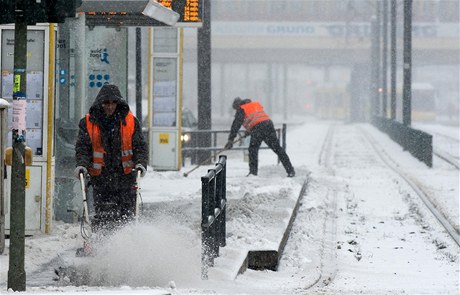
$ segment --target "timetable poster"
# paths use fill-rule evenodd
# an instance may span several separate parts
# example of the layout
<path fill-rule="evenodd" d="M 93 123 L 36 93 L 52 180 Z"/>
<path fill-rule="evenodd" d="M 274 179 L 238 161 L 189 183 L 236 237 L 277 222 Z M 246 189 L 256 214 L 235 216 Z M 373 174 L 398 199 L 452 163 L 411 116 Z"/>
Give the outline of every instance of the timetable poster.
<path fill-rule="evenodd" d="M 177 125 L 176 119 L 177 109 L 177 83 L 176 76 L 177 70 L 176 68 L 177 64 L 176 59 L 170 58 L 154 58 L 154 73 L 153 96 L 153 127 L 176 127 Z"/>

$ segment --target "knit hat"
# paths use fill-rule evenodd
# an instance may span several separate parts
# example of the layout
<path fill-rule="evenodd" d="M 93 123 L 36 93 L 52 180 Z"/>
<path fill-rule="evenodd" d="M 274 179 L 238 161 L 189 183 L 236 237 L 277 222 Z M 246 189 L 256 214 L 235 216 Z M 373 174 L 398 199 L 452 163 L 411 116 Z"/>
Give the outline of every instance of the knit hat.
<path fill-rule="evenodd" d="M 236 97 L 234 100 L 232 106 L 234 110 L 235 108 L 235 110 L 239 108 L 242 103 L 242 99 L 240 97 Z"/>

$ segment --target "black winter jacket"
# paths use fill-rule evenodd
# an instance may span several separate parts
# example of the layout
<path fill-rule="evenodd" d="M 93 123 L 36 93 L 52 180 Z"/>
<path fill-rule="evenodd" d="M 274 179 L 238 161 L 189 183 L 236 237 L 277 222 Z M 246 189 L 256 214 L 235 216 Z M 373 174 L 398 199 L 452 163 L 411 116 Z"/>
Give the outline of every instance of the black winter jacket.
<path fill-rule="evenodd" d="M 243 100 L 242 100 L 241 104 L 238 108 L 235 113 L 234 120 L 233 120 L 228 140 L 233 142 L 240 129 L 243 124 L 245 116 L 244 110 L 240 107 L 243 105 L 252 101 L 249 99 L 245 99 Z M 246 133 L 250 135 L 249 131 L 246 130 Z M 256 132 L 256 129 L 253 129 L 252 132 Z M 265 125 L 266 123 L 262 124 Z"/>
<path fill-rule="evenodd" d="M 101 175 L 92 177 L 92 181 L 98 183 L 106 183 L 116 188 L 120 182 L 131 181 L 135 179 L 135 175 L 125 175 L 123 171 L 121 156 L 121 145 L 120 122 L 126 125 L 125 118 L 130 110 L 126 101 L 122 99 L 121 95 L 117 87 L 113 85 L 104 85 L 89 110 L 90 117 L 90 121 L 100 126 L 101 137 L 105 152 L 104 159 L 105 167 L 103 167 Z M 82 166 L 88 169 L 92 164 L 92 146 L 86 124 L 86 116 L 79 121 L 79 133 L 77 139 L 75 148 L 76 152 L 76 166 Z M 132 138 L 133 144 L 133 159 L 134 165 L 141 164 L 146 168 L 148 163 L 148 147 L 142 133 L 142 129 L 139 120 L 135 117 L 135 130 Z M 116 111 L 112 116 L 106 117 L 103 111 L 102 104 L 104 100 L 115 100 L 118 102 Z"/>

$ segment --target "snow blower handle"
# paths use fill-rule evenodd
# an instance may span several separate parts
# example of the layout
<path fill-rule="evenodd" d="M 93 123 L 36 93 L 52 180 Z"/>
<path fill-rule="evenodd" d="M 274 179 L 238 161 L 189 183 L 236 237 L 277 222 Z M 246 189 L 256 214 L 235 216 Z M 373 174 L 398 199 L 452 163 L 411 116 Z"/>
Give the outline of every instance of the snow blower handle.
<path fill-rule="evenodd" d="M 140 208 L 141 197 L 140 196 L 140 185 L 139 187 L 141 175 L 141 171 L 140 169 L 136 169 L 136 194 L 135 213 L 135 220 L 137 221 L 139 216 Z"/>
<path fill-rule="evenodd" d="M 82 193 L 83 201 L 83 215 L 84 221 L 88 224 L 90 224 L 88 206 L 87 201 L 86 190 L 85 177 L 83 173 L 80 173 L 79 175 L 80 177 L 80 181 Z"/>

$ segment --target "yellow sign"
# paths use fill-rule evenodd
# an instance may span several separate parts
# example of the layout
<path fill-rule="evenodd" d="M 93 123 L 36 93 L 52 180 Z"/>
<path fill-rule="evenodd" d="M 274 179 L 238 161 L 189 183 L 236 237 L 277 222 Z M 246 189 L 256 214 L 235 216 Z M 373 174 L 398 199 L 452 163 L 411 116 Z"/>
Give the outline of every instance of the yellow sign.
<path fill-rule="evenodd" d="M 26 169 L 25 172 L 25 188 L 30 188 L 30 169 Z"/>
<path fill-rule="evenodd" d="M 159 144 L 169 144 L 169 134 L 159 134 Z"/>

